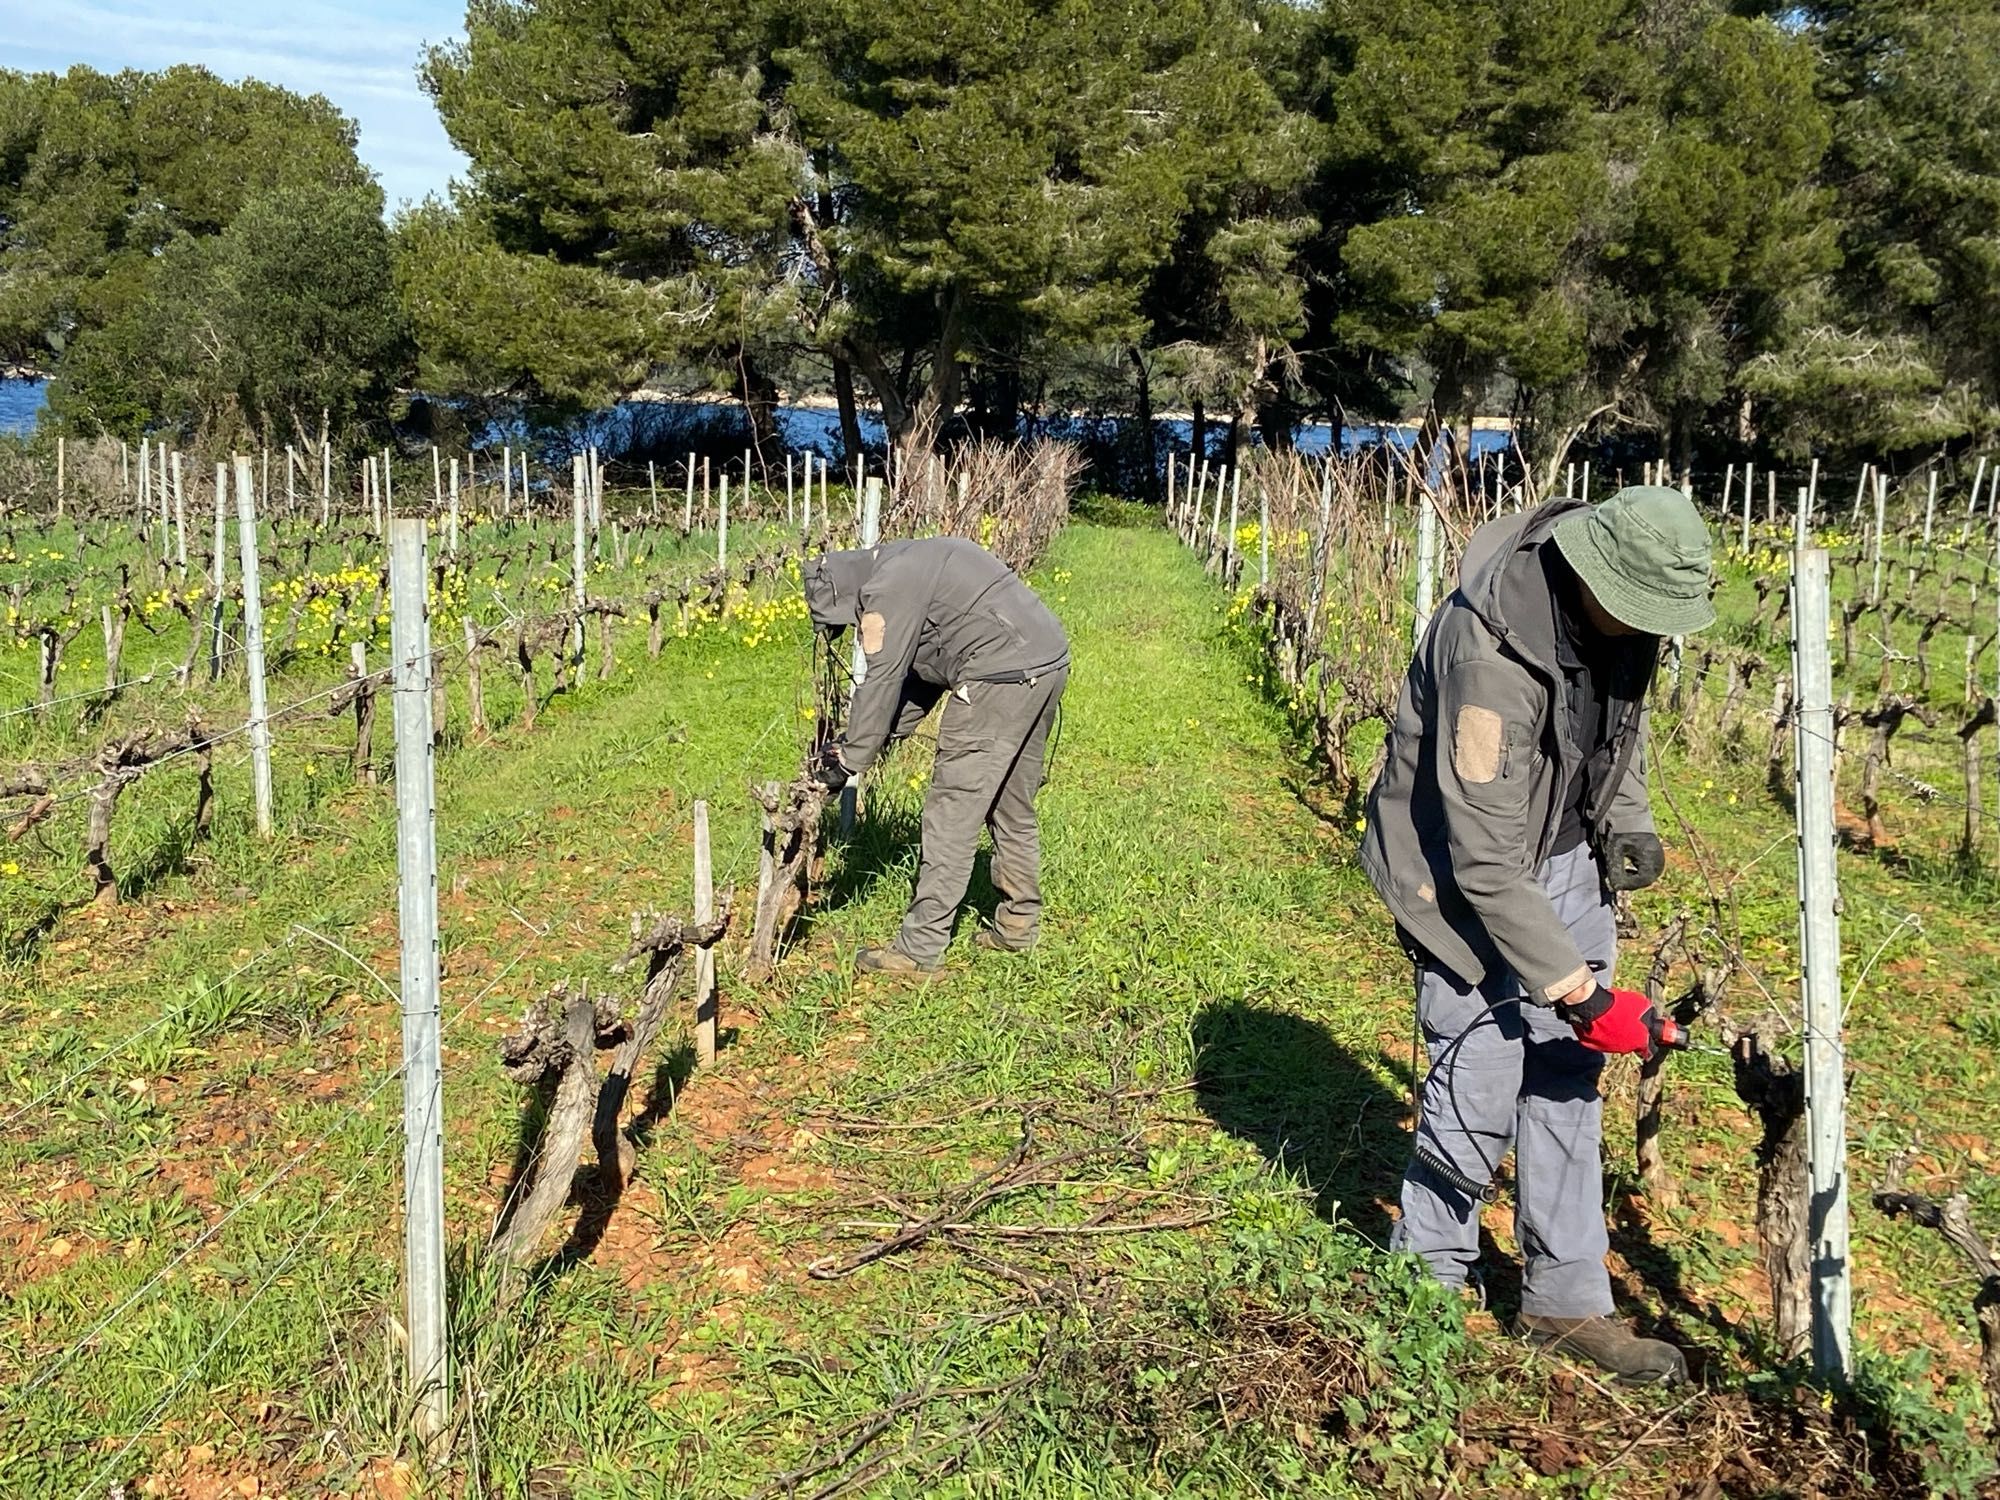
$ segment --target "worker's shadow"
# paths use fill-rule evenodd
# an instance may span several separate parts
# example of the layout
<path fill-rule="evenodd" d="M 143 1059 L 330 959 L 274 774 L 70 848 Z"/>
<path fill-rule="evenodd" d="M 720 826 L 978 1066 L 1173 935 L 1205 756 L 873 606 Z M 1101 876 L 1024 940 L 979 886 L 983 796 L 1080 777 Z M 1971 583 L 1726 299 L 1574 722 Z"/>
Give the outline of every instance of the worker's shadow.
<path fill-rule="evenodd" d="M 906 894 L 914 879 L 921 847 L 921 823 L 919 810 L 898 804 L 865 807 L 844 839 L 838 833 L 834 813 L 829 809 L 824 874 L 800 923 L 801 933 L 809 929 L 813 911 L 833 911 L 867 900 L 884 881 Z"/>
<path fill-rule="evenodd" d="M 1408 1152 L 1405 1124 L 1406 1100 L 1383 1083 L 1376 1068 L 1337 1042 L 1322 1025 L 1285 1011 L 1233 999 L 1211 1001 L 1198 1013 L 1193 1028 L 1195 1089 L 1202 1110 L 1223 1130 L 1255 1145 L 1271 1163 L 1312 1192 L 1318 1213 L 1350 1226 L 1380 1248 L 1387 1246 L 1391 1222 L 1384 1205 L 1395 1198 Z M 1407 1086 L 1407 1066 L 1384 1056 L 1380 1064 Z"/>
<path fill-rule="evenodd" d="M 868 807 L 828 863 L 825 879 L 816 889 L 813 900 L 794 925 L 790 941 L 797 942 L 810 932 L 817 912 L 830 912 L 868 900 L 880 885 L 888 884 L 899 900 L 906 900 L 912 891 L 921 853 L 921 808 L 902 804 Z M 954 929 L 968 921 L 989 921 L 1001 898 L 991 879 L 991 851 L 982 838 Z"/>

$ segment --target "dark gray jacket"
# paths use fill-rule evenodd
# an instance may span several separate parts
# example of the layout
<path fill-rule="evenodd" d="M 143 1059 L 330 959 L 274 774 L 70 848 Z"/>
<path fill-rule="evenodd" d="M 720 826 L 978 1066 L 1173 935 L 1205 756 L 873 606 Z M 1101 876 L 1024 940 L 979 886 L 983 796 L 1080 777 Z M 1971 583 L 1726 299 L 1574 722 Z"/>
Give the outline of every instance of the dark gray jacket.
<path fill-rule="evenodd" d="M 848 769 L 859 774 L 879 756 L 911 699 L 934 701 L 937 693 L 981 681 L 1024 681 L 1068 664 L 1070 651 L 1062 626 L 1031 589 L 1001 561 L 971 540 L 943 537 L 886 543 L 870 549 L 832 552 L 810 562 L 805 571 L 805 593 L 813 621 L 823 628 L 857 627 L 866 665 L 864 680 L 855 692 L 839 751 Z"/>
<path fill-rule="evenodd" d="M 1467 542 L 1459 587 L 1435 613 L 1417 651 L 1400 696 L 1383 769 L 1370 794 L 1361 862 L 1402 928 L 1432 959 L 1473 984 L 1497 964 L 1513 969 L 1532 1000 L 1546 1004 L 1576 988 L 1591 972 L 1535 876 L 1557 836 L 1564 791 L 1589 748 L 1572 742 L 1557 658 L 1555 608 L 1539 551 L 1560 518 L 1582 507 L 1578 501 L 1560 501 L 1485 524 Z M 1644 684 L 1618 705 L 1609 729 L 1609 769 L 1582 809 L 1586 830 L 1598 848 L 1609 832 L 1652 831 L 1644 764 Z"/>

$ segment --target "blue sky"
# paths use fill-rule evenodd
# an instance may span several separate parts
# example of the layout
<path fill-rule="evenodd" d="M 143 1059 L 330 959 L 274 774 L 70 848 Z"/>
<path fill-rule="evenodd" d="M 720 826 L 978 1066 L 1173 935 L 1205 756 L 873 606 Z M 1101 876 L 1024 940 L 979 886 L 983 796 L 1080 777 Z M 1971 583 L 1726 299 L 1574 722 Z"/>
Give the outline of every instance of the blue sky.
<path fill-rule="evenodd" d="M 249 75 L 303 93 L 322 93 L 360 127 L 360 156 L 380 177 L 392 212 L 401 203 L 440 190 L 464 167 L 416 82 L 415 67 L 422 46 L 459 35 L 463 18 L 463 0 L 362 0 L 342 5 L 319 0 L 29 0 L 0 0 L 0 67 L 29 71 L 62 71 L 79 62 L 104 70 L 161 68 L 177 62 L 197 63 L 232 81 Z"/>

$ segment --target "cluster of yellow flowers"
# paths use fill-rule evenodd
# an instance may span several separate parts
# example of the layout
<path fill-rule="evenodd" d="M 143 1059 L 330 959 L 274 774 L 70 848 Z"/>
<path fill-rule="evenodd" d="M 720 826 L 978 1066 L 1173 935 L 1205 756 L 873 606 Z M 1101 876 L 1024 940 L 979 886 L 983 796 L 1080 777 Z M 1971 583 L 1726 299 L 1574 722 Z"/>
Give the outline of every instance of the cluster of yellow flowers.
<path fill-rule="evenodd" d="M 379 569 L 355 565 L 329 573 L 303 573 L 277 579 L 268 586 L 268 594 L 274 599 L 297 599 L 316 588 L 322 591 L 371 587 L 379 580 Z"/>
<path fill-rule="evenodd" d="M 759 603 L 742 584 L 732 584 L 720 608 L 699 604 L 690 607 L 676 635 L 684 638 L 713 628 L 736 634 L 742 645 L 753 649 L 772 639 L 786 623 L 807 619 L 808 608 L 802 595 L 787 592 Z"/>
<path fill-rule="evenodd" d="M 1310 546 L 1310 533 L 1303 528 L 1289 532 L 1279 529 L 1274 530 L 1271 539 L 1273 548 L 1303 550 Z M 1259 546 L 1262 533 L 1261 525 L 1257 521 L 1239 524 L 1235 533 L 1235 546 L 1239 553 L 1247 552 Z"/>
<path fill-rule="evenodd" d="M 805 600 L 801 595 L 784 594 L 760 604 L 751 604 L 739 612 L 739 619 L 748 624 L 749 629 L 741 638 L 744 646 L 755 649 L 779 633 L 784 624 L 805 620 L 809 613 Z"/>
<path fill-rule="evenodd" d="M 206 589 L 194 588 L 178 592 L 170 587 L 163 587 L 149 594 L 140 602 L 139 611 L 142 617 L 149 618 L 172 606 L 177 598 L 183 603 L 192 604 L 205 597 Z"/>

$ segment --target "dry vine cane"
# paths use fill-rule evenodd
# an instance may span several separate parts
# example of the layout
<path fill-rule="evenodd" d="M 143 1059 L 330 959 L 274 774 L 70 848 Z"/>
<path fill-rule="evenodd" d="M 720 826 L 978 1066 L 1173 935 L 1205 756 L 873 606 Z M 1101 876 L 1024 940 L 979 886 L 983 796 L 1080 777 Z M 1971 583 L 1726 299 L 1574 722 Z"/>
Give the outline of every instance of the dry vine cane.
<path fill-rule="evenodd" d="M 787 789 L 775 780 L 751 787 L 751 796 L 762 812 L 763 825 L 759 883 L 754 914 L 748 976 L 754 982 L 768 978 L 776 963 L 778 948 L 791 923 L 806 904 L 820 851 L 820 832 L 828 795 L 818 781 L 809 774 L 797 777 Z"/>
<path fill-rule="evenodd" d="M 840 669 L 834 650 L 816 641 L 814 672 L 814 733 L 801 772 L 787 788 L 775 780 L 752 786 L 749 794 L 761 811 L 763 823 L 760 871 L 749 957 L 749 978 L 756 982 L 768 977 L 776 965 L 779 947 L 794 920 L 810 899 L 811 884 L 819 873 L 822 850 L 822 824 L 828 798 L 812 772 L 831 742 L 840 711 L 841 692 Z"/>
<path fill-rule="evenodd" d="M 1940 1201 L 1904 1190 L 1901 1179 L 1916 1151 L 1914 1144 L 1891 1158 L 1881 1189 L 1873 1195 L 1874 1206 L 1890 1218 L 1906 1216 L 1917 1224 L 1934 1230 L 1964 1259 L 1979 1281 L 1972 1302 L 1981 1340 L 1981 1373 L 1990 1408 L 1989 1436 L 2000 1439 L 2000 1248 L 1981 1234 L 1971 1219 L 1968 1197 L 1961 1190 Z"/>
<path fill-rule="evenodd" d="M 1665 1209 L 1679 1204 L 1679 1186 L 1665 1161 L 1660 1142 L 1665 1091 L 1666 1050 L 1657 1050 L 1641 1067 L 1637 1088 L 1635 1111 L 1635 1159 L 1639 1184 L 1648 1200 Z M 1682 911 L 1661 935 L 1645 983 L 1645 994 L 1663 1014 L 1671 1014 L 1683 1028 L 1719 1002 L 1727 970 L 1720 967 L 1701 971 L 1691 988 L 1670 1007 L 1665 999 L 1665 986 L 1671 967 L 1671 952 L 1677 946 L 1684 946 L 1692 915 Z"/>

